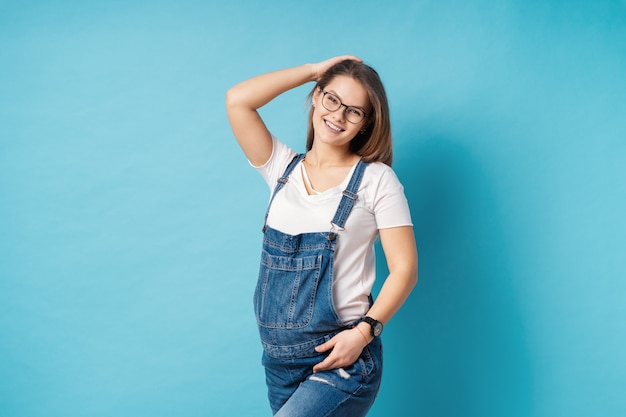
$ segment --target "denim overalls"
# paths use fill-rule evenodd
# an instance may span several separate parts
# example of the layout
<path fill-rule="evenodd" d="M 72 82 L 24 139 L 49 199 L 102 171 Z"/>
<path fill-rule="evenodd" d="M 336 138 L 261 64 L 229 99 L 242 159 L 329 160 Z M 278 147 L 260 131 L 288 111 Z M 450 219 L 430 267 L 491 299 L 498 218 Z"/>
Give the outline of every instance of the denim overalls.
<path fill-rule="evenodd" d="M 338 235 L 334 230 L 342 230 L 356 200 L 358 188 L 367 164 L 359 161 L 343 195 L 328 232 L 306 233 L 295 235 L 286 234 L 265 225 L 260 271 L 254 297 L 254 307 L 264 352 L 263 357 L 270 404 L 275 415 L 294 417 L 299 416 L 364 416 L 374 400 L 379 388 L 382 369 L 382 356 L 380 340 L 376 339 L 364 348 L 360 358 L 352 366 L 312 374 L 312 367 L 323 360 L 328 353 L 317 353 L 315 347 L 329 340 L 338 333 L 351 327 L 357 323 L 342 323 L 336 312 L 333 301 L 333 264 Z M 265 219 L 266 223 L 271 204 L 275 196 L 286 183 L 291 172 L 305 155 L 296 155 L 278 181 L 270 201 Z"/>

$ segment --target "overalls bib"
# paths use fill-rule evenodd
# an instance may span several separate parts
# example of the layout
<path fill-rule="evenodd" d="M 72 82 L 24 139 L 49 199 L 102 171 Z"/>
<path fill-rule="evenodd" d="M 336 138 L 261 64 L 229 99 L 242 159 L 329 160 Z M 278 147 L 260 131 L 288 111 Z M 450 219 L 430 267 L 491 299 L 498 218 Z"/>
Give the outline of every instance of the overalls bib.
<path fill-rule="evenodd" d="M 338 236 L 335 231 L 343 228 L 357 198 L 357 191 L 367 165 L 361 159 L 357 164 L 332 221 L 329 232 L 307 233 L 290 235 L 271 228 L 266 223 L 272 201 L 288 180 L 289 176 L 295 167 L 303 158 L 303 154 L 294 157 L 277 183 L 269 203 L 265 218 L 263 246 L 259 276 L 254 297 L 254 306 L 261 339 L 265 352 L 275 358 L 295 358 L 319 356 L 314 348 L 348 327 L 341 321 L 336 312 L 333 301 L 333 265 Z"/>

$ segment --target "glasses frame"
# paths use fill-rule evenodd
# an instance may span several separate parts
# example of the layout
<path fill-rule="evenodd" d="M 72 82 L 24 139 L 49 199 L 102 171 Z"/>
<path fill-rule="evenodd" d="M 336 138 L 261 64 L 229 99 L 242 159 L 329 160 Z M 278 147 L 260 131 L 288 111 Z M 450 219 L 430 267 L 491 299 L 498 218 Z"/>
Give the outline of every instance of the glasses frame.
<path fill-rule="evenodd" d="M 358 124 L 362 122 L 369 115 L 365 111 L 358 107 L 345 105 L 337 95 L 331 92 L 325 91 L 320 85 L 319 89 L 322 94 L 322 100 L 321 102 L 323 107 L 327 110 L 333 112 L 339 110 L 342 106 L 345 107 L 344 112 L 344 116 L 348 122 L 354 124 Z M 363 118 L 357 122 L 353 122 L 348 119 L 346 112 L 349 108 L 355 109 L 363 113 Z M 339 102 L 339 106 L 334 109 L 331 109 L 324 105 L 324 99 L 328 93 L 332 95 L 332 96 L 336 97 L 338 102 Z"/>

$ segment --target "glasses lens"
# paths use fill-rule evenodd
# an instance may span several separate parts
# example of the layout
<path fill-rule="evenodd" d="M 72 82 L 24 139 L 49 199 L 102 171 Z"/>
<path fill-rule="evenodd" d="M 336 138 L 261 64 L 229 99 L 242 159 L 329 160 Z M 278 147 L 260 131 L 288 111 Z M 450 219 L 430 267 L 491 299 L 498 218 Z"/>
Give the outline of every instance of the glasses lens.
<path fill-rule="evenodd" d="M 357 108 L 352 107 L 348 107 L 346 110 L 346 119 L 350 122 L 354 124 L 358 123 L 363 120 L 363 119 L 365 115 L 363 111 Z"/>
<path fill-rule="evenodd" d="M 338 97 L 330 93 L 325 93 L 323 97 L 322 103 L 325 108 L 330 111 L 334 111 L 338 109 L 341 105 L 341 102 Z"/>

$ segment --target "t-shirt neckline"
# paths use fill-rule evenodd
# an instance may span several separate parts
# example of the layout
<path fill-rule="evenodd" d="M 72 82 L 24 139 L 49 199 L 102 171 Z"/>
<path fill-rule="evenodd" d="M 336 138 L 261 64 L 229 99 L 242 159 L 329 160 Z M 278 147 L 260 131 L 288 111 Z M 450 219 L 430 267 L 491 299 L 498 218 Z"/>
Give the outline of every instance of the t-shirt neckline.
<path fill-rule="evenodd" d="M 342 193 L 345 189 L 353 175 L 356 168 L 360 160 L 353 165 L 348 173 L 341 183 L 324 191 L 318 191 L 314 189 L 310 181 L 308 174 L 304 165 L 304 160 L 301 160 L 300 163 L 301 167 L 302 185 L 304 195 L 311 197 L 321 196 L 339 192 Z M 307 190 L 307 186 L 314 193 L 309 194 Z"/>

